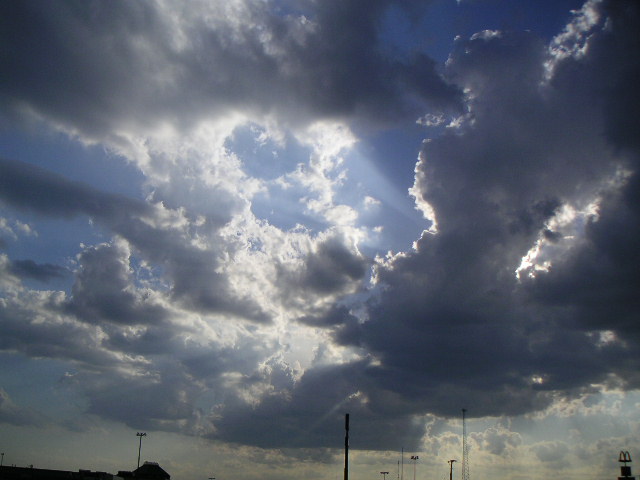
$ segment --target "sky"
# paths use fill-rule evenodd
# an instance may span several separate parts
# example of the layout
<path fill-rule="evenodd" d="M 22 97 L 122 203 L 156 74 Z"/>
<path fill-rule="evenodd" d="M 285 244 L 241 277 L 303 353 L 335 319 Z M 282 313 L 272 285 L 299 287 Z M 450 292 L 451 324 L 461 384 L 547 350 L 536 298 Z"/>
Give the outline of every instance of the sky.
<path fill-rule="evenodd" d="M 632 1 L 383 0 L 53 1 L 0 2 L 0 448 L 4 465 L 113 472 L 135 469 L 142 431 L 141 461 L 156 461 L 176 480 L 338 479 L 343 475 L 344 415 L 350 413 L 350 478 L 444 478 L 454 458 L 454 478 L 461 478 L 462 412 L 465 408 L 470 479 L 523 480 L 616 478 L 620 449 L 640 458 L 640 145 L 636 120 L 640 111 L 640 3 Z"/>

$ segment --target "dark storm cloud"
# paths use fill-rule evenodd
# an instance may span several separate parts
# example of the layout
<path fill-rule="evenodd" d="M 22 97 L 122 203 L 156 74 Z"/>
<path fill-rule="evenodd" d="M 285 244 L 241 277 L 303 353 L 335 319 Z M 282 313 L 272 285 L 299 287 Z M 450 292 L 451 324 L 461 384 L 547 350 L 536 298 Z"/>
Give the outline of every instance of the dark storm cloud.
<path fill-rule="evenodd" d="M 605 132 L 616 147 L 628 151 L 634 156 L 636 165 L 640 160 L 637 155 L 640 150 L 640 140 L 634 125 L 628 120 L 640 110 L 640 93 L 637 87 L 640 77 L 640 66 L 637 60 L 637 53 L 640 46 L 640 41 L 634 33 L 639 22 L 640 13 L 635 2 L 607 2 L 603 8 L 603 12 L 612 18 L 613 31 L 611 35 L 606 35 L 595 45 L 591 53 L 594 58 L 594 62 L 606 62 L 606 70 L 591 68 L 590 74 L 597 78 L 601 88 L 600 92 L 603 96 L 605 101 L 604 112 L 606 120 L 606 128 Z"/>
<path fill-rule="evenodd" d="M 0 199 L 20 209 L 29 209 L 45 215 L 67 218 L 82 214 L 106 220 L 114 226 L 123 221 L 129 216 L 151 214 L 151 209 L 142 202 L 134 200 L 118 195 L 103 193 L 85 184 L 68 180 L 61 176 L 27 163 L 0 158 Z"/>
<path fill-rule="evenodd" d="M 45 264 L 39 264 L 31 260 L 17 260 L 12 262 L 10 269 L 11 273 L 19 277 L 33 279 L 44 283 L 56 278 L 62 278 L 70 274 L 69 270 L 64 267 L 47 263 Z"/>
<path fill-rule="evenodd" d="M 633 198 L 640 187 L 636 174 L 620 193 L 609 196 L 602 205 L 599 220 L 588 223 L 586 231 L 588 241 L 584 247 L 577 250 L 567 260 L 531 285 L 532 294 L 536 299 L 552 305 L 570 307 L 578 310 L 576 314 L 585 330 L 600 329 L 612 329 L 624 336 L 639 338 L 638 313 L 640 309 L 640 301 L 637 297 L 640 279 L 637 267 L 640 262 L 640 253 L 637 247 L 637 240 L 640 236 L 640 203 Z"/>
<path fill-rule="evenodd" d="M 154 3 L 108 2 L 65 2 L 54 5 L 38 2 L 10 2 L 2 4 L 2 70 L 13 73 L 0 79 L 0 94 L 14 116 L 31 111 L 96 140 L 120 132 L 122 123 L 139 132 L 167 122 L 181 128 L 206 117 L 215 117 L 228 110 L 284 114 L 288 121 L 327 117 L 361 117 L 369 122 L 386 123 L 410 114 L 412 120 L 427 104 L 446 109 L 460 105 L 460 91 L 444 82 L 432 60 L 420 54 L 401 62 L 386 57 L 377 46 L 382 17 L 392 1 L 352 1 L 300 2 L 299 7 L 309 18 L 283 14 L 271 3 L 249 3 L 238 9 L 229 9 L 227 17 L 206 25 L 202 18 L 194 18 L 178 4 L 160 7 Z"/>
<path fill-rule="evenodd" d="M 134 284 L 128 265 L 128 254 L 116 246 L 108 245 L 101 245 L 93 248 L 87 248 L 79 257 L 80 268 L 77 272 L 74 284 L 72 288 L 72 296 L 67 306 L 67 311 L 86 321 L 99 324 L 105 321 L 129 325 L 159 323 L 167 317 L 167 313 L 164 308 L 145 298 L 144 292 L 141 293 L 130 287 Z"/>
<path fill-rule="evenodd" d="M 319 292 L 328 293 L 342 290 L 346 284 L 361 279 L 367 271 L 368 260 L 361 255 L 349 251 L 341 239 L 332 238 L 318 245 L 317 251 L 308 255 L 303 276 L 302 283 L 312 289 Z"/>
<path fill-rule="evenodd" d="M 424 433 L 424 426 L 414 422 L 409 411 L 392 415 L 385 411 L 375 409 L 382 403 L 369 401 L 368 392 L 374 390 L 366 373 L 368 361 L 338 367 L 321 367 L 308 370 L 292 391 L 285 390 L 268 396 L 257 406 L 247 405 L 240 402 L 227 403 L 220 413 L 220 417 L 215 423 L 215 437 L 228 441 L 273 448 L 295 448 L 316 447 L 339 448 L 343 445 L 344 413 L 349 412 L 353 419 L 349 426 L 352 437 L 351 446 L 355 449 L 396 449 L 399 441 L 405 441 L 404 445 L 409 449 L 417 447 L 417 441 Z M 375 395 L 384 396 L 388 391 L 376 387 Z M 386 431 L 395 433 L 387 436 Z"/>
<path fill-rule="evenodd" d="M 629 326 L 637 324 L 639 305 L 630 292 L 638 287 L 637 260 L 637 201 L 628 193 L 636 187 L 635 174 L 620 194 L 628 201 L 604 200 L 598 220 L 586 228 L 587 245 L 576 247 L 568 259 L 557 259 L 550 272 L 520 286 L 513 275 L 521 259 L 562 201 L 578 201 L 602 188 L 602 180 L 636 156 L 625 154 L 603 136 L 609 127 L 601 122 L 617 93 L 606 87 L 635 81 L 627 72 L 638 68 L 637 41 L 631 32 L 638 27 L 637 6 L 624 14 L 603 8 L 603 14 L 610 13 L 611 30 L 597 28 L 584 59 L 568 59 L 559 66 L 550 86 L 542 85 L 543 46 L 529 35 L 482 35 L 461 44 L 450 62 L 451 74 L 462 85 L 470 89 L 473 122 L 459 133 L 446 135 L 425 145 L 417 173 L 419 193 L 436 211 L 439 234 L 422 236 L 416 252 L 396 260 L 390 267 L 379 272 L 388 289 L 370 309 L 371 321 L 363 325 L 360 340 L 381 356 L 383 367 L 407 379 L 414 373 L 422 386 L 413 392 L 399 385 L 405 395 L 416 394 L 430 411 L 452 415 L 458 407 L 450 399 L 463 398 L 481 414 L 519 413 L 543 407 L 550 401 L 549 391 L 570 392 L 603 381 L 609 373 L 623 374 L 620 363 L 638 361 L 638 344 L 600 346 L 584 331 L 612 329 L 624 338 Z M 529 299 L 530 284 L 553 295 L 565 309 Z M 536 375 L 545 380 L 540 384 L 531 382 Z"/>
<path fill-rule="evenodd" d="M 585 331 L 611 331 L 625 343 L 607 351 L 602 360 L 608 370 L 617 373 L 627 388 L 638 388 L 640 377 L 637 373 L 640 366 L 640 303 L 637 296 L 640 286 L 640 254 L 637 246 L 640 238 L 640 145 L 633 120 L 640 111 L 640 98 L 637 87 L 640 76 L 640 40 L 636 34 L 640 21 L 640 7 L 634 2 L 605 2 L 601 12 L 607 16 L 610 28 L 598 34 L 597 40 L 590 45 L 589 53 L 577 72 L 570 68 L 559 72 L 559 81 L 569 82 L 578 74 L 592 79 L 593 96 L 602 106 L 602 115 L 606 122 L 602 133 L 609 141 L 610 146 L 628 177 L 625 183 L 619 190 L 607 193 L 601 202 L 598 219 L 593 219 L 587 224 L 584 244 L 545 276 L 541 276 L 531 286 L 531 295 L 537 302 L 569 312 L 567 321 L 575 322 L 576 328 Z"/>
<path fill-rule="evenodd" d="M 589 55 L 582 63 L 579 74 L 593 79 L 594 96 L 602 106 L 606 122 L 602 134 L 606 136 L 629 176 L 624 186 L 618 191 L 608 193 L 601 202 L 599 219 L 590 221 L 586 229 L 586 241 L 583 248 L 576 250 L 568 259 L 532 285 L 533 293 L 537 300 L 560 306 L 574 308 L 585 329 L 612 329 L 622 336 L 632 336 L 636 344 L 638 339 L 638 313 L 640 309 L 636 293 L 640 284 L 638 240 L 640 236 L 640 176 L 640 146 L 633 118 L 640 110 L 637 82 L 640 78 L 640 62 L 638 56 L 640 41 L 634 33 L 640 21 L 640 10 L 636 4 L 628 2 L 609 2 L 603 8 L 603 12 L 610 15 L 611 31 L 601 35 L 598 42 L 594 42 Z M 573 69 L 567 68 L 559 73 L 560 78 L 568 82 L 576 73 Z"/>
<path fill-rule="evenodd" d="M 367 349 L 379 362 L 366 370 L 367 381 L 361 387 L 372 408 L 391 408 L 388 399 L 374 396 L 377 389 L 392 391 L 404 411 L 457 415 L 464 403 L 474 415 L 513 415 L 545 408 L 558 394 L 570 396 L 607 381 L 613 373 L 630 389 L 638 386 L 638 346 L 638 241 L 638 149 L 629 132 L 640 108 L 624 104 L 638 97 L 632 92 L 640 60 L 637 47 L 638 5 L 621 7 L 609 3 L 597 6 L 603 17 L 591 33 L 585 55 L 558 60 L 551 83 L 544 83 L 547 48 L 531 34 L 485 33 L 459 43 L 449 62 L 449 74 L 469 92 L 470 115 L 461 128 L 425 143 L 416 172 L 416 194 L 433 207 L 438 223 L 438 234 L 424 234 L 414 250 L 377 269 L 382 293 L 369 303 L 367 322 L 328 323 L 341 343 Z M 522 258 L 541 235 L 556 243 L 561 237 L 547 227 L 550 220 L 567 201 L 576 204 L 600 194 L 599 218 L 590 220 L 582 236 L 566 254 L 554 260 L 549 272 L 518 282 L 515 273 Z M 606 182 L 622 167 L 630 176 L 621 188 L 613 188 Z M 598 332 L 611 331 L 624 342 L 604 342 Z"/>
<path fill-rule="evenodd" d="M 1 17 L 3 42 L 2 69 L 13 74 L 2 77 L 2 101 L 16 113 L 25 108 L 31 108 L 68 126 L 78 124 L 87 135 L 103 134 L 112 126 L 111 122 L 130 108 L 140 108 L 145 89 L 152 88 L 153 77 L 144 78 L 145 83 L 139 83 L 144 71 L 140 62 L 145 51 L 150 54 L 150 63 L 163 54 L 167 43 L 163 39 L 162 26 L 150 3 L 130 4 L 114 1 L 109 7 L 99 2 L 66 2 L 57 6 L 35 2 L 3 4 Z M 146 40 L 138 49 L 128 42 L 134 36 Z M 154 43 L 157 50 L 152 54 L 145 48 Z"/>
<path fill-rule="evenodd" d="M 343 322 L 339 318 L 349 314 L 338 307 L 326 311 L 327 299 L 332 298 L 337 299 L 347 294 L 361 290 L 370 270 L 371 260 L 350 246 L 348 240 L 339 234 L 331 234 L 314 245 L 294 266 L 276 261 L 277 280 L 275 283 L 279 291 L 279 301 L 291 308 L 301 309 L 305 314 L 298 321 L 310 325 L 330 325 Z M 324 306 L 316 310 L 311 307 L 312 299 L 319 299 Z"/>
<path fill-rule="evenodd" d="M 61 176 L 26 163 L 0 159 L 0 200 L 18 209 L 33 211 L 41 215 L 69 218 L 79 215 L 87 215 L 113 233 L 122 236 L 146 258 L 153 262 L 164 265 L 172 281 L 171 293 L 174 299 L 188 309 L 207 312 L 225 312 L 261 322 L 269 321 L 267 315 L 250 299 L 236 299 L 229 291 L 226 276 L 217 272 L 216 252 L 192 247 L 184 241 L 183 232 L 176 228 L 158 226 L 160 213 L 150 205 L 139 200 L 100 191 L 82 183 L 70 181 Z M 162 308 L 148 304 L 125 289 L 126 275 L 121 262 L 129 259 L 117 259 L 110 255 L 111 249 L 95 249 L 92 254 L 88 251 L 80 258 L 84 263 L 73 288 L 74 298 L 71 303 L 71 310 L 89 319 L 98 317 L 120 322 L 136 321 L 145 323 L 163 316 Z"/>
<path fill-rule="evenodd" d="M 295 44 L 290 44 L 291 60 L 297 61 L 300 66 L 301 79 L 292 78 L 292 84 L 298 88 L 300 98 L 309 98 L 315 110 L 329 115 L 361 113 L 370 121 L 389 121 L 400 115 L 417 115 L 415 99 L 419 98 L 433 107 L 448 109 L 458 107 L 461 92 L 455 87 L 447 84 L 438 73 L 435 62 L 423 54 L 415 54 L 404 62 L 389 59 L 382 55 L 377 41 L 383 16 L 394 3 L 384 0 L 365 1 L 359 0 L 342 1 L 331 0 L 314 5 L 318 10 L 306 12 L 319 27 L 317 33 L 308 38 L 302 50 Z M 401 7 L 414 12 L 413 7 L 419 2 L 405 2 Z"/>

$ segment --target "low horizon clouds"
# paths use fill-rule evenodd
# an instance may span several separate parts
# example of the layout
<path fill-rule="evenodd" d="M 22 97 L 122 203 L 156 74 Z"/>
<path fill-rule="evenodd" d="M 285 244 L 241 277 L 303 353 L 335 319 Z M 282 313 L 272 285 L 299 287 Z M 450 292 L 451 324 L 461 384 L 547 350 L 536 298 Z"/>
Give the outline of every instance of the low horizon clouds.
<path fill-rule="evenodd" d="M 68 371 L 58 384 L 86 399 L 86 413 L 141 429 L 156 429 L 264 448 L 334 448 L 343 411 L 361 419 L 355 449 L 420 450 L 441 419 L 456 418 L 464 405 L 474 418 L 535 415 L 599 393 L 640 389 L 639 272 L 640 205 L 638 172 L 640 151 L 634 120 L 640 108 L 637 90 L 640 10 L 635 2 L 591 1 L 567 16 L 567 27 L 550 41 L 531 32 L 487 30 L 456 40 L 444 66 L 409 45 L 396 57 L 382 45 L 384 20 L 393 1 L 238 1 L 183 4 L 172 2 L 5 2 L 2 8 L 1 128 L 30 135 L 61 133 L 87 150 L 102 148 L 115 171 L 127 164 L 142 173 L 137 196 L 115 193 L 106 177 L 103 185 L 66 176 L 28 154 L 10 159 L 0 151 L 0 352 L 65 362 Z M 415 146 L 414 183 L 397 192 L 378 192 L 353 161 L 381 131 L 417 126 L 424 127 L 424 142 Z M 387 199 L 408 197 L 422 218 L 422 234 L 399 248 L 389 226 L 409 223 Z M 0 421 L 15 425 L 44 423 L 44 415 L 16 404 L 0 384 Z M 496 456 L 520 447 L 522 439 L 503 425 L 492 427 L 475 440 Z M 51 224 L 68 230 L 74 258 L 46 258 Z M 421 18 L 422 3 L 411 1 L 400 9 L 407 18 Z M 92 237 L 69 226 L 78 219 L 89 224 Z M 549 445 L 540 446 L 536 455 L 553 461 Z M 18 243 L 28 237 L 34 251 L 18 250 Z"/>

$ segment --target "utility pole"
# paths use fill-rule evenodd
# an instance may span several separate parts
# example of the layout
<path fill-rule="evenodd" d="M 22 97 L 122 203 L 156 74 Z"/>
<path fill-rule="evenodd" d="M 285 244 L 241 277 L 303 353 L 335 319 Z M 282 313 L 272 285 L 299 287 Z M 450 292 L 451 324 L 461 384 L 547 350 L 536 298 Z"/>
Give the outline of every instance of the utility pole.
<path fill-rule="evenodd" d="M 390 473 L 386 471 L 382 471 L 379 473 L 383 475 L 383 480 L 386 480 L 386 475 Z"/>
<path fill-rule="evenodd" d="M 139 437 L 139 444 L 138 461 L 137 466 L 139 469 L 140 465 L 140 461 L 141 447 L 142 437 L 146 436 L 147 435 L 146 432 L 137 432 L 136 435 L 137 436 Z"/>
<path fill-rule="evenodd" d="M 349 414 L 345 414 L 345 449 L 344 472 L 344 480 L 348 480 L 348 463 L 349 441 Z"/>

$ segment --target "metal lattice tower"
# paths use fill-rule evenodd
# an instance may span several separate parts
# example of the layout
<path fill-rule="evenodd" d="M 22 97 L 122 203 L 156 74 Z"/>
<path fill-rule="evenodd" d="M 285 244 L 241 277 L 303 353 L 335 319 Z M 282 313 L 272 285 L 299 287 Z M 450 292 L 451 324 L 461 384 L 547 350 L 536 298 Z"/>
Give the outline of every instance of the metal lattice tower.
<path fill-rule="evenodd" d="M 466 409 L 462 409 L 462 416 L 463 438 L 463 445 L 462 468 L 462 480 L 470 480 L 469 469 L 469 456 L 467 439 L 466 422 Z"/>

